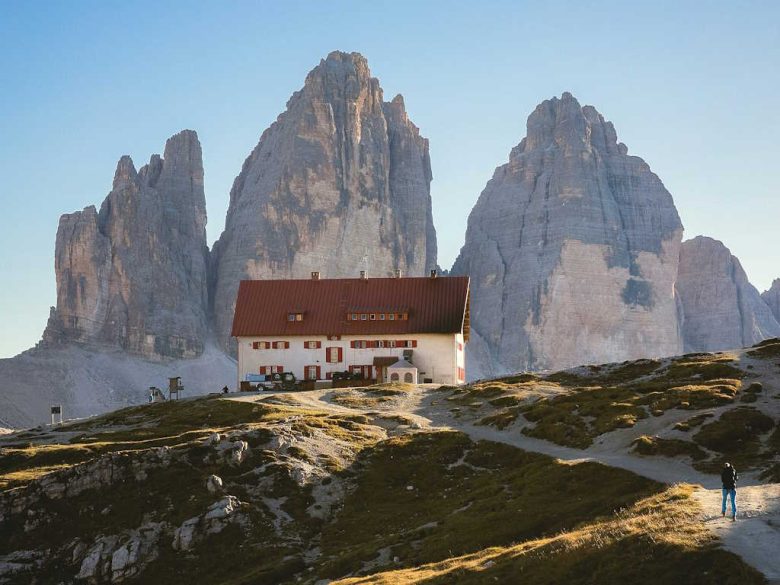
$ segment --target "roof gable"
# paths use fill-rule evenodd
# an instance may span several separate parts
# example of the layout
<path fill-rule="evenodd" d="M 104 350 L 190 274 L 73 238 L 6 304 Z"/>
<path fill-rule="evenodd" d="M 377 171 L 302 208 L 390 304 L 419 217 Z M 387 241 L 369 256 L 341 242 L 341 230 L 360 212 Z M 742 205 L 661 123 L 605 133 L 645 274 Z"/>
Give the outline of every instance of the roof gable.
<path fill-rule="evenodd" d="M 240 282 L 232 330 L 232 336 L 349 335 L 443 333 L 463 333 L 468 337 L 468 309 L 469 277 L 407 277 L 407 278 L 248 280 Z M 408 312 L 408 320 L 348 320 L 347 315 L 353 312 L 374 313 Z M 287 321 L 289 313 L 303 313 L 302 321 Z"/>

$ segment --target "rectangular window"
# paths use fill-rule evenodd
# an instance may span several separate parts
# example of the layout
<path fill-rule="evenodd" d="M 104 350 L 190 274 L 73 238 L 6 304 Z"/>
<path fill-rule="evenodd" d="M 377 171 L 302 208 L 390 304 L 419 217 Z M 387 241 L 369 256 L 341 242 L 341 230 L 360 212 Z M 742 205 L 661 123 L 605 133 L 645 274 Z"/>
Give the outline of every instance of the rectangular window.
<path fill-rule="evenodd" d="M 379 316 L 379 320 L 385 320 L 386 315 L 384 313 L 380 313 Z"/>
<path fill-rule="evenodd" d="M 387 348 L 395 348 L 396 346 L 396 341 L 394 340 L 387 340 L 385 343 Z"/>
<path fill-rule="evenodd" d="M 305 341 L 303 346 L 307 349 L 317 349 L 321 348 L 321 342 L 319 341 Z"/>
<path fill-rule="evenodd" d="M 351 319 L 355 321 L 359 320 L 358 319 L 358 315 L 357 313 L 353 313 L 351 316 Z"/>
<path fill-rule="evenodd" d="M 342 348 L 338 347 L 328 347 L 326 353 L 326 359 L 328 363 L 338 363 L 342 361 Z"/>
<path fill-rule="evenodd" d="M 368 316 L 368 315 L 364 313 L 362 314 L 361 315 L 361 320 L 367 320 Z"/>
<path fill-rule="evenodd" d="M 271 346 L 275 349 L 289 349 L 289 341 L 274 341 Z"/>
<path fill-rule="evenodd" d="M 391 320 L 395 320 L 396 315 L 394 313 L 390 313 L 388 316 L 388 319 Z"/>
<path fill-rule="evenodd" d="M 253 342 L 252 345 L 253 349 L 263 350 L 266 349 L 270 349 L 271 345 L 271 343 L 266 341 L 261 341 L 257 342 Z"/>
<path fill-rule="evenodd" d="M 305 367 L 305 378 L 308 380 L 318 380 L 320 376 L 319 374 L 320 370 L 320 366 L 316 365 L 310 365 Z"/>
<path fill-rule="evenodd" d="M 369 317 L 371 321 L 376 320 L 376 315 L 375 313 L 371 313 Z"/>

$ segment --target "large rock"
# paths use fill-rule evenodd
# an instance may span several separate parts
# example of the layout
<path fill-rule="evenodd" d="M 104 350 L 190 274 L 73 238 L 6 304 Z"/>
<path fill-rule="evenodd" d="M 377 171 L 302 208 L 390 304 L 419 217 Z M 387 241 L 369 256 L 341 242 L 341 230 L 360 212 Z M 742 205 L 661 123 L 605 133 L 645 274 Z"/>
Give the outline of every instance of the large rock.
<path fill-rule="evenodd" d="M 780 326 L 767 305 L 749 281 L 739 261 L 722 242 L 708 237 L 700 236 L 683 242 L 681 250 L 679 274 L 676 286 L 683 310 L 683 331 L 685 350 L 691 352 L 724 350 L 749 346 L 767 338 L 780 336 Z"/>
<path fill-rule="evenodd" d="M 775 279 L 769 289 L 760 294 L 762 298 L 770 308 L 776 320 L 780 321 L 780 279 Z"/>
<path fill-rule="evenodd" d="M 44 346 L 73 342 L 115 346 L 147 358 L 194 357 L 202 353 L 208 327 L 206 217 L 201 148 L 195 132 L 186 130 L 167 140 L 163 157 L 153 155 L 149 163 L 137 172 L 129 156 L 122 157 L 117 166 L 112 189 L 97 212 L 94 206 L 61 217 L 56 240 L 55 265 L 57 288 L 57 306 L 52 311 L 44 336 Z"/>
<path fill-rule="evenodd" d="M 471 324 L 474 335 L 467 354 L 469 377 L 527 369 L 563 368 L 583 363 L 630 359 L 650 355 L 672 355 L 682 349 L 674 289 L 682 227 L 670 193 L 642 159 L 628 154 L 626 146 L 617 142 L 614 127 L 591 106 L 583 107 L 568 93 L 541 103 L 527 119 L 527 136 L 510 153 L 509 162 L 497 168 L 469 217 L 466 242 L 451 272 L 471 275 Z"/>
<path fill-rule="evenodd" d="M 213 302 L 217 335 L 224 347 L 230 347 L 230 332 L 238 284 L 243 279 L 309 277 L 310 271 L 320 271 L 323 277 L 355 276 L 364 269 L 374 276 L 387 276 L 396 268 L 409 275 L 421 275 L 436 265 L 436 243 L 429 190 L 431 178 L 428 142 L 408 118 L 401 95 L 386 103 L 377 79 L 372 78 L 365 58 L 356 53 L 333 52 L 308 74 L 303 88 L 291 96 L 285 112 L 265 131 L 232 186 L 225 230 L 212 252 L 216 278 Z"/>

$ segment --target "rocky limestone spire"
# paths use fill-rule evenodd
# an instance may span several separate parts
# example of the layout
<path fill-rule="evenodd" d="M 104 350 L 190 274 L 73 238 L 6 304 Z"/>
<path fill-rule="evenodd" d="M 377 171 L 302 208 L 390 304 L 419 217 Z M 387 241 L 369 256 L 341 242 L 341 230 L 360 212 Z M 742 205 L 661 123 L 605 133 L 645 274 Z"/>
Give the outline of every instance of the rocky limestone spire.
<path fill-rule="evenodd" d="M 780 336 L 780 325 L 758 292 L 749 282 L 739 261 L 722 242 L 708 237 L 699 236 L 683 243 L 681 248 L 679 273 L 676 288 L 682 305 L 684 349 L 691 352 L 724 350 L 749 346 L 767 338 Z"/>
<path fill-rule="evenodd" d="M 780 279 L 774 279 L 770 288 L 762 293 L 760 295 L 770 308 L 776 320 L 780 321 Z"/>
<path fill-rule="evenodd" d="M 642 159 L 628 155 L 626 146 L 617 142 L 615 128 L 591 106 L 582 107 L 569 92 L 541 103 L 527 119 L 527 135 L 510 153 L 509 162 L 497 168 L 470 214 L 465 242 L 452 273 L 472 276 L 472 338 L 467 355 L 471 375 L 486 375 L 525 369 L 563 368 L 580 364 L 678 353 L 681 343 L 674 289 L 682 227 L 670 193 Z"/>
<path fill-rule="evenodd" d="M 217 333 L 224 347 L 230 347 L 230 330 L 238 285 L 241 279 L 308 277 L 311 271 L 320 271 L 323 277 L 355 276 L 364 269 L 374 276 L 388 276 L 396 267 L 409 275 L 421 275 L 436 265 L 436 242 L 431 213 L 430 187 L 431 175 L 427 141 L 407 117 L 402 97 L 385 104 L 378 80 L 372 77 L 365 58 L 357 53 L 333 52 L 308 74 L 303 88 L 292 95 L 285 110 L 264 133 L 233 184 L 225 229 L 213 250 L 213 307 Z"/>
<path fill-rule="evenodd" d="M 43 337 L 44 343 L 76 342 L 115 346 L 150 358 L 193 357 L 201 353 L 208 326 L 206 216 L 201 147 L 195 132 L 186 130 L 167 140 L 163 158 L 153 154 L 149 163 L 137 172 L 130 157 L 124 155 L 118 162 L 112 189 L 97 212 L 94 206 L 61 217 L 55 246 L 55 268 L 57 284 L 57 306 L 53 310 Z"/>

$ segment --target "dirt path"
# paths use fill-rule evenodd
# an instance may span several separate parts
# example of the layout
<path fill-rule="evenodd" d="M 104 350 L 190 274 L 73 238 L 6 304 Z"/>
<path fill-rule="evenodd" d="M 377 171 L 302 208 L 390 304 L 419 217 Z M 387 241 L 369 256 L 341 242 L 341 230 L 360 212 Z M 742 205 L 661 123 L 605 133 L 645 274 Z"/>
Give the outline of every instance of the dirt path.
<path fill-rule="evenodd" d="M 737 497 L 738 517 L 736 523 L 721 516 L 721 494 L 719 478 L 699 472 L 683 461 L 664 458 L 646 458 L 608 450 L 603 443 L 585 450 L 566 447 L 523 435 L 517 429 L 501 431 L 493 427 L 476 425 L 454 417 L 441 397 L 422 391 L 413 392 L 389 405 L 378 405 L 372 409 L 350 408 L 332 402 L 333 393 L 330 389 L 283 395 L 292 403 L 337 413 L 381 413 L 387 416 L 398 415 L 413 419 L 421 428 L 458 430 L 474 440 L 486 440 L 503 443 L 528 451 L 547 455 L 568 463 L 592 461 L 627 470 L 662 483 L 670 484 L 683 482 L 702 485 L 694 494 L 702 506 L 704 523 L 722 543 L 724 548 L 740 556 L 749 564 L 764 574 L 772 585 L 780 585 L 780 484 L 748 485 L 739 488 Z M 246 401 L 262 400 L 280 393 L 265 393 L 238 397 L 231 399 Z"/>

